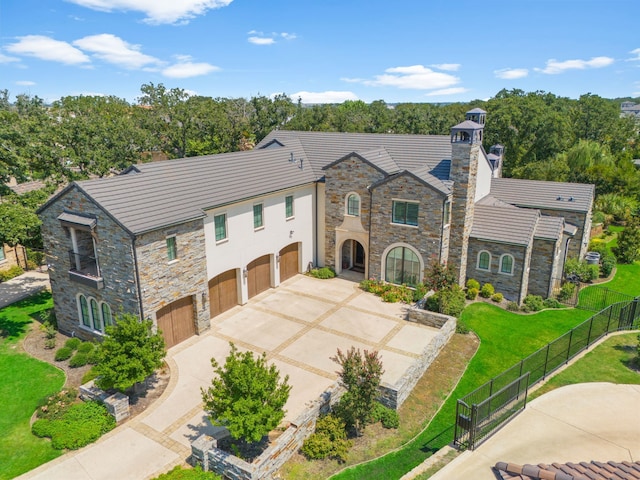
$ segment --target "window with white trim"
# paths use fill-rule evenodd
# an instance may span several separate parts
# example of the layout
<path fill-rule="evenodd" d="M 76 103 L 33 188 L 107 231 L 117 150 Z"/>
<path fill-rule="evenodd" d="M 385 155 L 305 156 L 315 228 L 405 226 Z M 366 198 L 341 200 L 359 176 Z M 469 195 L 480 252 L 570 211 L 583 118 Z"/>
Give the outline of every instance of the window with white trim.
<path fill-rule="evenodd" d="M 92 330 L 100 333 L 104 333 L 106 327 L 114 324 L 112 313 L 108 304 L 104 302 L 99 302 L 94 298 L 80 294 L 77 298 L 77 305 L 80 325 L 84 328 Z"/>
<path fill-rule="evenodd" d="M 4 245 L 1 245 L 0 243 L 0 262 L 2 262 L 6 260 L 6 255 L 4 249 Z"/>
<path fill-rule="evenodd" d="M 227 233 L 226 214 L 220 214 L 214 216 L 215 239 L 217 243 L 218 242 L 227 239 Z"/>
<path fill-rule="evenodd" d="M 480 270 L 490 271 L 491 259 L 491 255 L 489 252 L 485 251 L 481 251 L 478 255 L 477 262 L 477 269 Z"/>
<path fill-rule="evenodd" d="M 347 215 L 354 216 L 360 216 L 360 198 L 358 194 L 353 193 L 348 195 L 347 200 Z"/>
<path fill-rule="evenodd" d="M 292 195 L 285 197 L 285 215 L 287 219 L 294 217 L 294 199 Z"/>
<path fill-rule="evenodd" d="M 101 309 L 103 324 L 104 327 L 113 326 L 114 324 L 111 310 L 108 304 L 103 302 L 101 305 Z"/>
<path fill-rule="evenodd" d="M 263 204 L 259 203 L 261 204 L 257 204 L 253 205 L 253 221 L 254 229 L 258 229 L 263 227 L 264 225 L 263 212 Z"/>
<path fill-rule="evenodd" d="M 414 226 L 418 225 L 419 204 L 415 202 L 397 201 L 393 201 L 392 212 L 392 223 Z"/>
<path fill-rule="evenodd" d="M 509 274 L 509 275 L 513 273 L 513 269 L 514 259 L 512 255 L 508 254 L 505 254 L 501 256 L 500 261 L 500 273 L 505 274 Z"/>

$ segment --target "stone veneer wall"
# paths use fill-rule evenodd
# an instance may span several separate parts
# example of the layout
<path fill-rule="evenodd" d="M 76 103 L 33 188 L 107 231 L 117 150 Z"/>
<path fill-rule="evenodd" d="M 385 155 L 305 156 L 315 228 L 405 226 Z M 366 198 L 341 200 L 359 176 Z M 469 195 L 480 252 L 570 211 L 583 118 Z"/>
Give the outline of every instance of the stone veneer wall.
<path fill-rule="evenodd" d="M 18 245 L 14 247 L 5 244 L 0 246 L 0 248 L 3 248 L 4 254 L 4 260 L 0 260 L 0 271 L 6 270 L 15 265 L 18 265 L 25 269 L 27 268 L 26 261 L 26 250 L 22 245 Z"/>
<path fill-rule="evenodd" d="M 523 245 L 511 245 L 484 241 L 474 238 L 469 238 L 469 261 L 467 267 L 467 279 L 472 278 L 480 282 L 481 286 L 485 283 L 490 283 L 495 287 L 495 291 L 503 294 L 506 299 L 520 303 L 526 294 L 526 289 L 528 282 L 528 274 L 526 270 L 529 266 L 528 252 L 529 248 Z M 514 258 L 513 275 L 499 274 L 499 265 L 501 254 L 511 254 Z M 490 271 L 476 269 L 478 255 L 481 250 L 487 250 L 491 255 Z"/>
<path fill-rule="evenodd" d="M 122 421 L 130 416 L 129 405 L 129 397 L 122 393 L 118 392 L 111 394 L 106 392 L 95 386 L 94 379 L 89 382 L 80 386 L 79 391 L 80 398 L 85 401 L 96 401 L 104 404 L 111 416 L 118 422 Z"/>
<path fill-rule="evenodd" d="M 473 225 L 473 220 L 475 208 L 475 197 L 480 149 L 480 143 L 473 144 L 458 142 L 452 142 L 452 149 L 450 179 L 453 183 L 453 195 L 451 209 L 451 221 L 448 260 L 448 264 L 453 266 L 457 272 L 459 285 L 464 285 L 468 268 L 467 264 L 470 257 L 468 250 L 469 238 Z"/>
<path fill-rule="evenodd" d="M 335 259 L 336 245 L 336 229 L 342 226 L 345 219 L 346 195 L 350 192 L 357 193 L 360 197 L 360 222 L 361 226 L 356 233 L 360 235 L 364 232 L 367 232 L 370 218 L 370 195 L 367 187 L 384 178 L 384 174 L 356 156 L 352 156 L 325 170 L 325 265 L 335 268 L 340 266 L 340 259 Z M 365 262 L 368 261 L 369 252 L 365 250 Z"/>
<path fill-rule="evenodd" d="M 560 240 L 556 241 L 545 239 L 534 239 L 531 261 L 528 289 L 527 294 L 539 295 L 546 299 L 550 295 L 553 279 L 558 277 L 558 264 L 560 260 L 557 255 L 561 244 Z"/>
<path fill-rule="evenodd" d="M 106 302 L 115 316 L 120 311 L 139 315 L 139 303 L 134 268 L 132 241 L 128 233 L 101 209 L 76 188 L 72 188 L 47 207 L 40 215 L 42 222 L 42 233 L 47 260 L 56 316 L 60 330 L 65 333 L 72 334 L 84 339 L 92 339 L 101 334 L 80 325 L 76 297 L 81 293 L 88 297 L 93 297 L 99 302 Z M 70 263 L 68 251 L 72 249 L 71 239 L 68 229 L 64 228 L 57 218 L 66 209 L 74 213 L 96 216 L 97 222 L 95 234 L 97 256 L 105 288 L 97 289 L 71 280 L 69 276 Z"/>
<path fill-rule="evenodd" d="M 571 240 L 569 244 L 569 248 L 567 254 L 568 257 L 577 257 L 582 258 L 586 252 L 588 247 L 591 224 L 590 223 L 591 213 L 562 210 L 540 209 L 541 213 L 544 215 L 559 217 L 564 217 L 565 221 L 566 222 L 579 228 L 578 229 L 575 235 Z M 583 246 L 583 241 L 586 241 L 586 245 Z"/>
<path fill-rule="evenodd" d="M 442 237 L 443 213 L 445 195 L 425 185 L 409 175 L 402 175 L 379 186 L 372 191 L 371 228 L 371 235 L 369 257 L 369 277 L 384 280 L 383 254 L 386 248 L 394 244 L 401 243 L 411 245 L 421 255 L 425 269 L 434 261 L 441 261 L 440 256 Z M 392 224 L 393 199 L 419 202 L 418 225 L 414 226 Z"/>
<path fill-rule="evenodd" d="M 329 412 L 332 405 L 339 401 L 344 389 L 336 382 L 316 399 L 253 463 L 249 463 L 229 453 L 217 448 L 217 439 L 206 435 L 201 435 L 192 444 L 192 459 L 206 471 L 212 471 L 232 480 L 253 480 L 273 478 L 278 470 L 300 449 L 305 439 L 314 432 L 318 417 Z M 381 385 L 378 400 L 389 408 L 398 409 L 408 396 L 415 385 L 438 355 L 440 351 L 456 331 L 456 318 L 426 311 L 414 306 L 409 313 L 407 320 L 427 325 L 441 325 L 439 332 L 398 382 L 393 386 L 386 384 Z"/>
<path fill-rule="evenodd" d="M 206 265 L 206 255 L 204 229 L 202 219 L 189 222 L 140 235 L 136 240 L 136 250 L 143 301 L 144 317 L 155 320 L 155 314 L 161 308 L 188 295 L 193 295 L 197 299 L 194 303 L 197 312 L 196 331 L 200 333 L 210 327 Z M 166 237 L 176 235 L 177 260 L 169 262 L 167 255 Z"/>

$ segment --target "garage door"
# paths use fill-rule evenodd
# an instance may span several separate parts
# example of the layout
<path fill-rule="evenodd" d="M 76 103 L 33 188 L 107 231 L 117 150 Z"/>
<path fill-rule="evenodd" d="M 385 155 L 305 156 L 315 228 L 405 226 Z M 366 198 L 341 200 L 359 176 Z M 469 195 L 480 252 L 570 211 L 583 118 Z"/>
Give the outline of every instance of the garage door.
<path fill-rule="evenodd" d="M 212 318 L 229 309 L 238 304 L 237 280 L 236 275 L 236 270 L 232 269 L 217 276 L 209 281 L 210 314 Z"/>
<path fill-rule="evenodd" d="M 293 243 L 284 248 L 279 252 L 280 258 L 280 281 L 287 280 L 298 273 L 298 243 Z"/>
<path fill-rule="evenodd" d="M 187 339 L 195 334 L 194 310 L 191 296 L 187 296 L 168 305 L 157 311 L 156 316 L 158 329 L 162 331 L 165 341 L 167 349 Z"/>
<path fill-rule="evenodd" d="M 253 261 L 247 266 L 248 274 L 247 281 L 248 279 L 248 297 L 250 298 L 266 290 L 270 287 L 270 258 L 268 254 L 264 256 L 260 257 Z"/>

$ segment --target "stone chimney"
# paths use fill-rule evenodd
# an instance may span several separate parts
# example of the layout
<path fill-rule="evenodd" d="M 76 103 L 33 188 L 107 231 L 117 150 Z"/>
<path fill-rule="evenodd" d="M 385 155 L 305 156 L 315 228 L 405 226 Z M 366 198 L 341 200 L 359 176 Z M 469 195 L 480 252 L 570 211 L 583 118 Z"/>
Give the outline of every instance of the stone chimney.
<path fill-rule="evenodd" d="M 483 132 L 486 112 L 478 108 L 467 112 L 465 121 L 451 128 L 451 137 L 452 151 L 450 173 L 450 179 L 453 183 L 453 190 L 451 210 L 451 225 L 448 264 L 454 267 L 457 275 L 459 284 L 463 286 L 466 280 L 467 259 L 469 238 L 473 224 L 479 158 L 481 153 Z"/>

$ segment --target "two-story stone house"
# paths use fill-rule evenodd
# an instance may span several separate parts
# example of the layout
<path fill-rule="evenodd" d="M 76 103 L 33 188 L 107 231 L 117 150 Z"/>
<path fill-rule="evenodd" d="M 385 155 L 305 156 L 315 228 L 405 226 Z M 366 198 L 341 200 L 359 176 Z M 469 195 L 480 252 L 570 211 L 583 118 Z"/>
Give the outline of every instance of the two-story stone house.
<path fill-rule="evenodd" d="M 360 271 L 367 277 L 411 285 L 421 282 L 429 262 L 447 262 L 455 266 L 461 284 L 469 277 L 492 283 L 508 298 L 520 302 L 528 292 L 548 296 L 561 274 L 565 255 L 583 255 L 587 247 L 594 188 L 588 185 L 501 179 L 502 146 L 493 146 L 487 155 L 482 146 L 485 112 L 477 108 L 468 113 L 466 121 L 452 128 L 451 136 L 440 136 L 273 131 L 252 151 L 157 162 L 135 166 L 115 177 L 71 183 L 40 209 L 57 318 L 61 329 L 83 337 L 99 336 L 120 310 L 153 320 L 170 346 L 208 328 L 212 318 L 316 264 Z"/>

